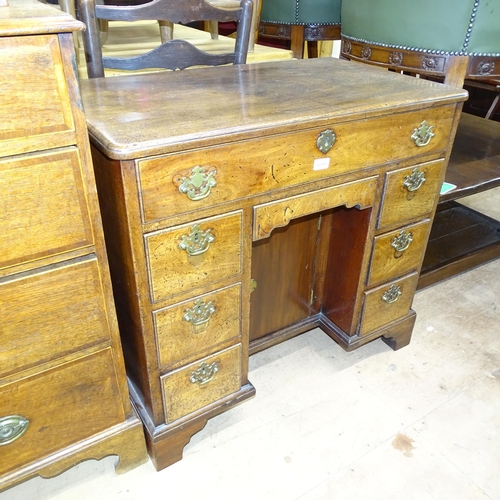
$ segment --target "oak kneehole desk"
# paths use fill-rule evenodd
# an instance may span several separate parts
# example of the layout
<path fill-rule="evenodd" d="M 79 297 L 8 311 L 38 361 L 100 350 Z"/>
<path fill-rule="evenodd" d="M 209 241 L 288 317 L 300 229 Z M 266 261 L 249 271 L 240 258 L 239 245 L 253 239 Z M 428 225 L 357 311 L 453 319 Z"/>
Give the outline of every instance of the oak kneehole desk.
<path fill-rule="evenodd" d="M 412 301 L 462 102 L 467 97 L 464 91 L 331 58 L 97 79 L 81 82 L 123 345 L 134 402 L 145 425 L 149 451 L 158 470 L 180 459 L 186 442 L 213 416 L 254 395 L 255 389 L 248 380 L 248 355 L 318 326 L 348 350 L 380 337 L 396 349 L 409 343 L 415 319 Z"/>

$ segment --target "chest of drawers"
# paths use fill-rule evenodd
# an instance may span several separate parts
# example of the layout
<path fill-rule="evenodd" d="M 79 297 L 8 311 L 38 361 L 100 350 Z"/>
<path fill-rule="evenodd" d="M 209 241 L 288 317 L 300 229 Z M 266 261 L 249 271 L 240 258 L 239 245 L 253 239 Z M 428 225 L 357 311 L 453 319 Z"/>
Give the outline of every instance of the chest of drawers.
<path fill-rule="evenodd" d="M 36 475 L 50 477 L 86 459 L 118 454 L 120 461 L 116 471 L 123 472 L 146 461 L 147 455 L 141 423 L 130 403 L 111 287 L 86 128 L 74 67 L 72 31 L 82 29 L 81 24 L 51 7 L 36 2 L 12 0 L 7 7 L 0 7 L 0 83 L 2 98 L 0 109 L 0 307 L 2 318 L 0 326 L 0 490 Z"/>
<path fill-rule="evenodd" d="M 253 395 L 255 390 L 248 380 L 248 357 L 252 353 L 318 326 L 348 350 L 380 337 L 397 349 L 409 343 L 415 317 L 411 304 L 464 92 L 328 58 L 324 59 L 100 79 L 81 82 L 126 362 L 133 390 L 133 399 L 145 425 L 150 454 L 158 470 L 180 459 L 184 445 L 210 418 Z"/>

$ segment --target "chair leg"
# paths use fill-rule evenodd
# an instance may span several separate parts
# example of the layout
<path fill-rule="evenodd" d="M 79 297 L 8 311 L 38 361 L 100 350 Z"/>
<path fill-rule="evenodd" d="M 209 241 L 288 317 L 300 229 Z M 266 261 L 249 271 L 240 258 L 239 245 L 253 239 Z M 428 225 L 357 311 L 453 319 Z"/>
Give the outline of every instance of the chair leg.
<path fill-rule="evenodd" d="M 260 16 L 262 5 L 262 0 L 254 0 L 253 5 L 253 10 L 251 28 L 251 35 L 250 35 L 248 51 L 253 52 L 256 41 L 257 43 L 259 28 Z"/>
<path fill-rule="evenodd" d="M 308 52 L 308 58 L 317 58 L 318 56 L 318 42 L 316 41 L 309 41 L 307 42 Z"/>
<path fill-rule="evenodd" d="M 218 39 L 218 22 L 214 20 L 209 20 L 211 21 L 207 21 L 208 26 L 204 29 L 210 32 L 211 36 L 211 39 L 216 40 Z"/>
<path fill-rule="evenodd" d="M 172 40 L 173 36 L 173 31 L 174 25 L 171 21 L 165 20 L 158 20 L 158 22 L 160 30 L 160 34 L 161 42 L 164 43 L 169 40 Z"/>
<path fill-rule="evenodd" d="M 304 26 L 298 25 L 292 25 L 291 30 L 291 49 L 293 53 L 293 57 L 297 59 L 302 59 L 304 52 Z"/>
<path fill-rule="evenodd" d="M 498 93 L 489 109 L 488 110 L 485 117 L 487 119 L 492 119 L 500 105 L 500 93 Z"/>
<path fill-rule="evenodd" d="M 109 21 L 104 19 L 98 19 L 97 21 L 98 23 L 100 39 L 101 46 L 103 46 L 105 43 L 107 39 L 109 30 Z M 97 1 L 96 4 L 98 4 Z"/>
<path fill-rule="evenodd" d="M 76 18 L 75 0 L 58 0 L 58 2 L 60 9 L 75 18 Z M 75 49 L 75 55 L 78 66 L 79 63 L 79 38 L 77 37 L 80 35 L 76 32 L 73 33 L 73 38 Z"/>

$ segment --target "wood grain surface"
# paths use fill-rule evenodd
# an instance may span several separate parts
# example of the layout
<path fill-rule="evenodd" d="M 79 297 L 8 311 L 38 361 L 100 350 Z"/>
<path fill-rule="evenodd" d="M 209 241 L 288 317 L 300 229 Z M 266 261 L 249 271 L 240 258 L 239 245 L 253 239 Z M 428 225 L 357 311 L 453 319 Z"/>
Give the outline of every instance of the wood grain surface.
<path fill-rule="evenodd" d="M 466 91 L 378 70 L 333 58 L 318 58 L 309 60 L 274 62 L 251 65 L 196 69 L 185 72 L 173 72 L 95 79 L 82 81 L 82 92 L 91 139 L 109 158 L 132 159 L 225 142 L 265 136 L 266 132 L 279 133 L 285 129 L 289 132 L 362 118 L 388 115 L 440 104 L 452 103 L 466 99 Z"/>

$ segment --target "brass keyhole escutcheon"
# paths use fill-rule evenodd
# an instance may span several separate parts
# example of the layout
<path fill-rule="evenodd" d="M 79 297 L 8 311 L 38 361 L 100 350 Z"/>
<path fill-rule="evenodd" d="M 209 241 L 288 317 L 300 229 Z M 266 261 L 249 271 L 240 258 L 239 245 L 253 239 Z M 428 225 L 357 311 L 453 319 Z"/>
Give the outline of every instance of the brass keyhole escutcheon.
<path fill-rule="evenodd" d="M 316 143 L 318 150 L 324 154 L 327 154 L 332 148 L 336 141 L 336 135 L 332 129 L 326 129 L 318 135 Z"/>

